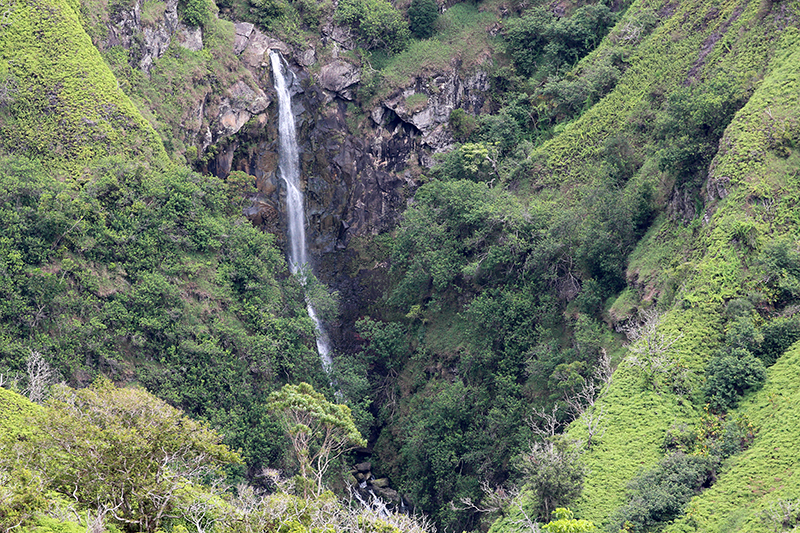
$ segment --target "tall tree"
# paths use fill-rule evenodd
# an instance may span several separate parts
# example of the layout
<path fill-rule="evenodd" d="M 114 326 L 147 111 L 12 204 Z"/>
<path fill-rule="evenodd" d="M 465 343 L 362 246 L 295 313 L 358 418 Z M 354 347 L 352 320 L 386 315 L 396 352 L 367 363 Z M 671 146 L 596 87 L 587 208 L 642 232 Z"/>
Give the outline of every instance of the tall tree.
<path fill-rule="evenodd" d="M 355 427 L 349 406 L 330 403 L 309 384 L 304 382 L 297 385 L 286 384 L 281 390 L 270 395 L 269 402 L 270 408 L 279 414 L 282 424 L 291 443 L 300 468 L 300 476 L 305 480 L 313 480 L 315 495 L 320 496 L 324 488 L 323 478 L 331 463 L 347 451 L 357 446 L 366 446 L 366 442 Z M 304 483 L 304 496 L 308 496 L 309 487 Z"/>

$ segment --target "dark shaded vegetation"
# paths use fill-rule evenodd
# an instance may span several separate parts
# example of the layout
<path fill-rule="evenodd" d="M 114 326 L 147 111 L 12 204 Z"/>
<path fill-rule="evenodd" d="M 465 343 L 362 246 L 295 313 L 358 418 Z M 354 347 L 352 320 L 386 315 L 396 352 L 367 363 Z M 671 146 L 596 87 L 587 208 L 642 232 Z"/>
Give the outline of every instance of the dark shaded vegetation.
<path fill-rule="evenodd" d="M 675 518 L 680 515 L 691 498 L 710 483 L 713 469 L 711 460 L 705 457 L 689 455 L 679 452 L 668 456 L 652 469 L 643 472 L 630 483 L 628 488 L 631 493 L 630 501 L 619 512 L 608 531 L 642 531 Z"/>
<path fill-rule="evenodd" d="M 408 10 L 409 24 L 410 31 L 414 37 L 424 39 L 432 36 L 435 31 L 435 24 L 438 17 L 439 9 L 436 0 L 412 0 Z"/>

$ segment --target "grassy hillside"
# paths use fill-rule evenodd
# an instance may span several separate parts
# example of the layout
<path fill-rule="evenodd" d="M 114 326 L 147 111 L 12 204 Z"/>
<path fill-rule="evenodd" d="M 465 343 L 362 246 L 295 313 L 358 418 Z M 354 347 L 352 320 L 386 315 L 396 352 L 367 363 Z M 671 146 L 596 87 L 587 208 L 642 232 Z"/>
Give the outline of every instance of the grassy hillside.
<path fill-rule="evenodd" d="M 800 496 L 800 482 L 796 472 L 797 458 L 800 454 L 797 425 L 798 377 L 800 370 L 800 353 L 795 345 L 769 371 L 769 378 L 764 388 L 746 399 L 736 413 L 748 416 L 757 430 L 757 436 L 749 449 L 732 458 L 724 466 L 716 483 L 691 501 L 684 517 L 664 530 L 672 532 L 698 531 L 707 532 L 749 532 L 787 530 L 797 524 L 796 502 Z"/>
<path fill-rule="evenodd" d="M 540 431 L 552 404 L 560 407 L 558 423 L 569 421 L 563 401 L 589 377 L 601 351 L 611 354 L 618 372 L 593 412 L 602 416 L 601 427 L 582 456 L 587 473 L 581 497 L 572 503 L 577 514 L 611 530 L 620 509 L 637 498 L 642 486 L 627 488 L 638 475 L 669 467 L 675 449 L 664 443 L 683 430 L 700 434 L 687 451 L 714 476 L 726 468 L 703 449 L 719 445 L 722 434 L 705 434 L 709 415 L 723 425 L 739 419 L 739 411 L 720 409 L 707 416 L 709 362 L 736 349 L 751 350 L 769 366 L 785 347 L 766 357 L 780 323 L 795 324 L 796 212 L 793 189 L 797 154 L 797 51 L 798 3 L 690 2 L 633 2 L 599 45 L 568 72 L 550 70 L 542 61 L 570 57 L 568 18 L 530 5 L 504 24 L 511 70 L 505 71 L 506 89 L 493 95 L 500 108 L 494 117 L 482 117 L 421 190 L 397 233 L 392 259 L 398 281 L 391 300 L 405 310 L 413 354 L 404 368 L 400 423 L 412 437 L 395 426 L 382 444 L 386 462 L 416 471 L 418 458 L 409 458 L 411 442 L 428 450 L 428 469 L 443 468 L 439 492 L 455 495 L 452 511 L 464 505 L 464 493 L 488 503 L 494 493 L 450 485 L 455 470 L 499 485 L 503 470 L 515 472 L 514 460 L 499 468 L 480 454 L 526 461 L 525 442 Z M 523 467 L 515 481 L 526 495 L 504 508 L 508 516 L 493 526 L 496 531 L 515 531 L 524 521 L 517 502 L 533 517 L 541 511 L 530 487 L 536 477 Z M 417 433 L 445 415 L 461 440 L 421 440 Z M 635 361 L 622 333 L 642 332 L 643 309 L 660 318 L 649 339 L 634 342 Z M 497 403 L 487 406 L 474 399 L 470 415 L 453 406 L 463 387 L 477 399 L 487 390 Z M 504 435 L 502 452 L 471 435 L 477 426 Z M 536 52 L 532 40 L 538 27 L 551 39 L 549 52 Z M 575 25 L 604 13 L 572 6 Z M 583 422 L 574 422 L 567 435 L 588 443 Z M 659 529 L 674 516 L 667 514 L 643 528 Z M 514 200 L 497 191 L 498 182 L 514 192 Z"/>
<path fill-rule="evenodd" d="M 139 158 L 160 166 L 165 163 L 165 152 L 154 131 L 119 89 L 117 82 L 84 31 L 74 9 L 78 7 L 67 2 L 37 3 L 22 0 L 4 4 L 3 34 L 0 40 L 0 82 L 2 86 L 1 141 L 3 150 L 45 159 L 51 164 L 78 175 L 92 160 L 113 154 Z"/>
<path fill-rule="evenodd" d="M 798 206 L 780 190 L 791 187 L 793 173 L 787 171 L 797 154 L 791 150 L 777 154 L 773 132 L 776 127 L 782 133 L 781 117 L 796 113 L 800 88 L 797 84 L 797 55 L 800 49 L 796 31 L 790 29 L 783 34 L 764 78 L 744 108 L 737 114 L 720 143 L 721 149 L 713 161 L 708 179 L 709 186 L 722 179 L 728 196 L 708 206 L 709 223 L 695 226 L 690 245 L 694 250 L 688 258 L 679 238 L 667 244 L 684 262 L 673 267 L 682 270 L 681 282 L 683 286 L 675 295 L 678 304 L 666 313 L 663 328 L 665 332 L 680 332 L 681 340 L 675 347 L 675 358 L 701 379 L 706 358 L 725 333 L 725 303 L 734 298 L 751 297 L 770 305 L 779 305 L 762 276 L 772 274 L 761 269 L 755 259 L 764 246 L 785 234 L 795 236 L 795 225 L 774 221 L 792 219 Z M 661 456 L 660 446 L 668 426 L 679 421 L 692 425 L 693 417 L 671 412 L 663 406 L 649 408 L 652 418 L 644 425 L 637 409 L 623 409 L 611 415 L 625 400 L 619 401 L 619 394 L 629 402 L 638 387 L 624 378 L 631 369 L 625 369 L 612 387 L 609 403 L 608 429 L 599 446 L 590 452 L 587 462 L 591 470 L 580 509 L 586 517 L 602 522 L 619 502 L 625 485 L 636 471 L 636 462 L 647 467 Z M 640 263 L 632 261 L 629 272 L 645 262 L 650 246 L 658 253 L 656 231 L 639 245 Z M 650 272 L 651 279 L 664 279 L 669 263 L 660 262 L 660 272 Z M 766 483 L 765 492 L 778 487 L 782 481 L 774 479 Z M 639 431 L 632 431 L 630 427 L 634 420 L 641 424 Z M 773 212 L 767 212 L 763 205 L 777 203 Z M 792 431 L 792 421 L 787 419 L 783 431 Z M 662 235 L 670 231 L 668 221 L 661 226 Z M 697 531 L 710 531 L 701 522 Z M 659 405 L 673 400 L 659 398 Z"/>
<path fill-rule="evenodd" d="M 774 275 L 758 257 L 776 241 L 786 238 L 795 247 L 797 206 L 793 196 L 797 130 L 791 117 L 798 113 L 798 33 L 787 21 L 797 20 L 797 4 L 773 6 L 762 4 L 680 2 L 648 36 L 628 41 L 627 70 L 613 91 L 541 149 L 545 163 L 529 183 L 568 190 L 591 174 L 591 165 L 580 164 L 601 157 L 604 139 L 621 134 L 641 142 L 661 118 L 653 110 L 653 102 L 723 76 L 750 97 L 728 126 L 700 180 L 682 184 L 673 168 L 656 167 L 664 148 L 655 143 L 638 147 L 641 166 L 636 179 L 652 180 L 665 201 L 683 186 L 693 196 L 697 211 L 686 223 L 678 212 L 658 219 L 630 256 L 626 277 L 643 305 L 655 304 L 665 312 L 659 331 L 674 340 L 671 363 L 684 366 L 689 393 L 679 396 L 644 381 L 641 371 L 623 360 L 603 401 L 605 433 L 584 456 L 589 472 L 576 510 L 578 515 L 605 524 L 626 499 L 626 485 L 637 473 L 653 466 L 665 455 L 662 448 L 668 428 L 677 424 L 698 425 L 704 400 L 697 389 L 704 379 L 705 362 L 732 326 L 725 304 L 742 297 L 759 306 L 757 321 L 767 321 L 778 312 L 791 315 L 785 295 L 776 295 Z M 765 530 L 758 511 L 751 508 L 753 495 L 785 490 L 793 495 L 790 482 L 775 469 L 769 479 L 763 474 L 756 483 L 752 474 L 771 470 L 755 450 L 778 435 L 793 435 L 796 441 L 797 431 L 790 416 L 782 422 L 772 419 L 769 429 L 759 431 L 752 449 L 730 460 L 740 468 L 724 466 L 719 482 L 692 503 L 687 516 L 669 531 L 708 531 Z M 619 44 L 643 11 L 668 9 L 645 2 L 635 2 L 604 43 L 576 69 L 585 70 Z M 771 371 L 767 389 L 777 390 L 773 381 L 793 364 L 782 360 Z M 748 498 L 733 493 L 736 483 L 752 492 Z M 578 422 L 569 435 L 586 438 Z M 742 406 L 741 413 L 754 413 Z"/>

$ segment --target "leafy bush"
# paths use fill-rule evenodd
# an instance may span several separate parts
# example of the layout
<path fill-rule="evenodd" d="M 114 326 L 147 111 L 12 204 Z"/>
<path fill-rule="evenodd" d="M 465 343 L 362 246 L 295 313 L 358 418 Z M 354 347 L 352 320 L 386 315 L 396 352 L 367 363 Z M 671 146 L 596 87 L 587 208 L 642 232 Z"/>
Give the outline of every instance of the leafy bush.
<path fill-rule="evenodd" d="M 477 127 L 477 122 L 475 118 L 467 113 L 461 108 L 457 108 L 452 110 L 449 116 L 449 125 L 453 133 L 454 138 L 458 141 L 463 142 L 469 140 L 471 136 Z"/>
<path fill-rule="evenodd" d="M 289 3 L 285 0 L 249 0 L 251 8 L 251 12 L 255 18 L 255 21 L 263 27 L 270 28 L 273 22 L 279 19 L 287 13 L 289 9 Z"/>
<path fill-rule="evenodd" d="M 616 514 L 613 521 L 615 531 L 620 529 L 640 531 L 647 530 L 682 514 L 685 506 L 694 495 L 711 482 L 713 471 L 713 462 L 709 458 L 676 452 L 660 461 L 655 467 L 640 474 L 628 485 L 628 502 Z"/>
<path fill-rule="evenodd" d="M 184 22 L 191 26 L 205 26 L 212 18 L 216 14 L 217 8 L 213 0 L 186 0 L 183 10 L 182 15 Z"/>
<path fill-rule="evenodd" d="M 37 412 L 36 421 L 41 433 L 26 450 L 34 465 L 49 478 L 51 487 L 61 493 L 70 495 L 79 503 L 115 509 L 114 516 L 130 529 L 136 528 L 146 531 L 155 531 L 166 517 L 180 506 L 180 492 L 192 484 L 219 477 L 222 465 L 240 462 L 239 456 L 221 444 L 221 437 L 205 425 L 191 420 L 176 409 L 140 389 L 118 389 L 105 379 L 88 388 L 76 391 L 63 386 L 57 389 L 46 410 Z"/>
<path fill-rule="evenodd" d="M 412 0 L 411 4 L 408 10 L 408 14 L 410 25 L 410 29 L 413 36 L 422 39 L 431 37 L 435 30 L 435 23 L 438 17 L 438 5 L 436 0 Z"/>
<path fill-rule="evenodd" d="M 772 366 L 783 353 L 795 342 L 800 338 L 800 322 L 795 318 L 777 318 L 772 320 L 763 326 L 760 333 L 762 340 L 759 347 L 753 353 L 763 362 L 766 367 Z"/>
<path fill-rule="evenodd" d="M 597 45 L 613 24 L 615 17 L 608 7 L 602 4 L 595 4 L 579 8 L 569 17 L 560 18 L 553 15 L 552 11 L 544 7 L 537 7 L 522 17 L 508 22 L 506 29 L 506 37 L 509 42 L 509 52 L 518 71 L 526 76 L 556 74 L 564 68 L 574 64 Z"/>
<path fill-rule="evenodd" d="M 766 379 L 766 370 L 762 361 L 744 349 L 733 349 L 729 355 L 719 355 L 714 357 L 709 361 L 706 371 L 706 382 L 703 388 L 703 393 L 713 408 L 722 412 L 727 411 L 735 407 L 742 396 L 749 390 L 756 390 L 761 387 Z"/>
<path fill-rule="evenodd" d="M 522 455 L 518 460 L 518 467 L 525 477 L 525 487 L 530 489 L 536 496 L 538 503 L 537 509 L 538 515 L 541 519 L 547 519 L 555 509 L 569 503 L 579 495 L 583 486 L 583 480 L 587 472 L 585 467 L 580 460 L 580 450 L 572 443 L 561 437 L 553 437 L 548 441 L 534 444 L 528 453 Z"/>
<path fill-rule="evenodd" d="M 688 182 L 702 174 L 717 151 L 719 139 L 736 112 L 747 100 L 747 93 L 728 74 L 716 76 L 707 82 L 682 88 L 670 93 L 655 130 L 656 137 L 663 140 L 659 158 L 659 170 L 670 173 L 675 177 L 677 185 Z"/>
<path fill-rule="evenodd" d="M 542 529 L 548 533 L 590 533 L 597 530 L 591 521 L 574 518 L 574 514 L 569 508 L 556 508 L 552 513 L 554 516 L 554 520 L 542 526 Z"/>
<path fill-rule="evenodd" d="M 361 43 L 368 49 L 378 48 L 390 51 L 397 52 L 405 48 L 409 38 L 409 30 L 407 24 L 400 14 L 391 4 L 388 0 L 343 0 L 339 2 L 336 12 L 335 18 L 338 23 L 348 25 L 359 34 Z"/>

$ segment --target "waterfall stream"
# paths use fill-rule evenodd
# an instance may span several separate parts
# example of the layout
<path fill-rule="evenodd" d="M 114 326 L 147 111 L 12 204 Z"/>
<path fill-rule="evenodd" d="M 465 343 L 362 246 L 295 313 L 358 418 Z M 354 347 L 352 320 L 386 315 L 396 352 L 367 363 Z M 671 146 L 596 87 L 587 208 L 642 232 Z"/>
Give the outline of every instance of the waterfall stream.
<path fill-rule="evenodd" d="M 278 137 L 278 170 L 287 192 L 286 198 L 288 219 L 289 262 L 290 270 L 293 274 L 299 275 L 301 283 L 305 285 L 308 266 L 306 245 L 305 226 L 304 199 L 300 179 L 300 166 L 294 114 L 292 112 L 290 88 L 294 76 L 278 50 L 269 50 L 275 88 L 278 96 L 278 116 L 279 120 Z M 330 340 L 316 311 L 306 297 L 308 313 L 316 325 L 316 343 L 323 367 L 329 373 L 332 363 Z"/>

